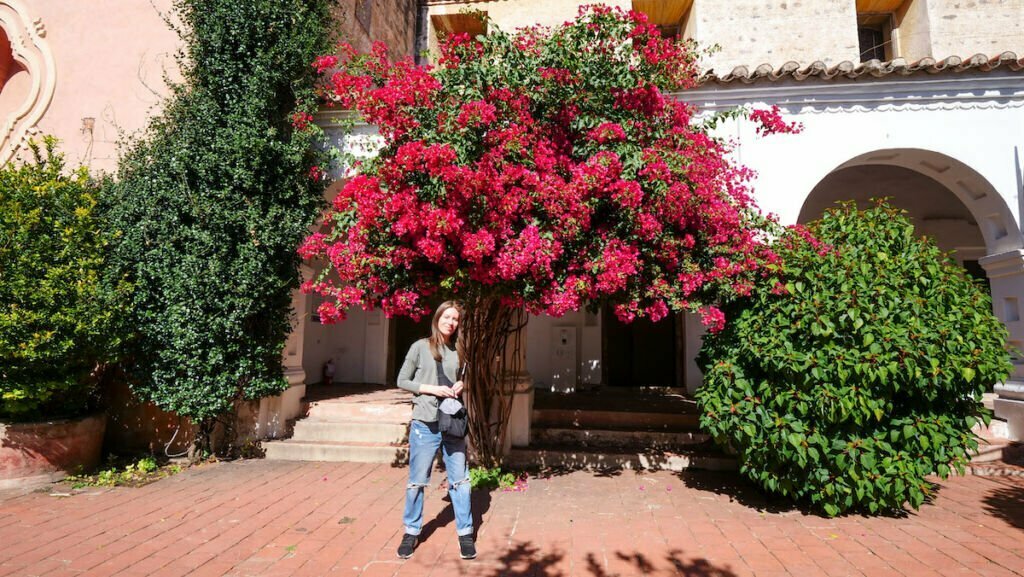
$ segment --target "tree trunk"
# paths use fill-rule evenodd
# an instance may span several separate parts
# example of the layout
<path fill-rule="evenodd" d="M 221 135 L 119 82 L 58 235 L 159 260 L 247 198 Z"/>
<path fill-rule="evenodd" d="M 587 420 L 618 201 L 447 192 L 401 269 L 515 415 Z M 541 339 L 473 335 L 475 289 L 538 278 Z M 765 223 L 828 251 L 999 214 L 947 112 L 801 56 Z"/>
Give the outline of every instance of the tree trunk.
<path fill-rule="evenodd" d="M 469 438 L 475 453 L 475 460 L 484 467 L 496 467 L 501 462 L 516 383 L 516 378 L 522 371 L 520 348 L 522 344 L 522 331 L 527 317 L 523 308 L 512 308 L 505 305 L 497 298 L 489 297 L 466 303 L 466 318 L 462 325 L 464 343 L 466 392 L 465 396 L 469 419 Z"/>

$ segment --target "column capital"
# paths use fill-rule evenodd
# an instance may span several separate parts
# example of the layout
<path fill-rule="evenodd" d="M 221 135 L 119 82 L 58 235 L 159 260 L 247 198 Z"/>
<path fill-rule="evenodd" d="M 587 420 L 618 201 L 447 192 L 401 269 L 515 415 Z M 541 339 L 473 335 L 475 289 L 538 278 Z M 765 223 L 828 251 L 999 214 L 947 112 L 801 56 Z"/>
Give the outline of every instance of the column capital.
<path fill-rule="evenodd" d="M 1024 401 L 1024 381 L 1019 381 L 1011 380 L 1004 383 L 999 383 L 994 386 L 994 392 L 1002 399 L 1008 399 Z"/>
<path fill-rule="evenodd" d="M 1016 249 L 1010 251 L 986 256 L 979 260 L 979 264 L 983 267 L 990 279 L 995 278 L 1024 274 L 1024 249 Z"/>

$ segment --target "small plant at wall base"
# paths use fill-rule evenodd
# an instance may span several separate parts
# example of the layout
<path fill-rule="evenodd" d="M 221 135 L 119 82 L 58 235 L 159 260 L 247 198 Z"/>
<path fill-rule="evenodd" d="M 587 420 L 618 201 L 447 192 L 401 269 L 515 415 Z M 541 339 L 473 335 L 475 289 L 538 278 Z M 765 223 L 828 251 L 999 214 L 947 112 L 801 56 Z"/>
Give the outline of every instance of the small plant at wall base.
<path fill-rule="evenodd" d="M 72 489 L 79 489 L 87 487 L 103 487 L 124 486 L 139 487 L 182 472 L 182 465 L 174 463 L 166 463 L 162 465 L 153 457 L 149 456 L 135 459 L 119 458 L 112 455 L 107 458 L 107 464 L 99 469 L 96 473 L 70 476 L 64 479 L 64 483 L 69 483 Z"/>
<path fill-rule="evenodd" d="M 452 35 L 442 42 L 437 68 L 415 66 L 410 60 L 390 62 L 383 44 L 364 55 L 345 47 L 342 55 L 317 58 L 316 67 L 328 73 L 323 87 L 328 103 L 355 110 L 379 129 L 384 145 L 375 157 L 360 164 L 335 199 L 321 231 L 309 237 L 300 252 L 313 263 L 329 263 L 323 275 L 303 288 L 326 297 L 318 315 L 326 323 L 341 321 L 348 307 L 381 308 L 387 316 L 426 314 L 430 297 L 462 298 L 467 312 L 460 329 L 465 336 L 470 433 L 478 462 L 491 468 L 500 462 L 515 381 L 521 370 L 520 339 L 527 312 L 560 316 L 585 306 L 607 305 L 625 323 L 641 316 L 657 321 L 677 311 L 698 311 L 711 330 L 720 330 L 725 320 L 716 304 L 746 293 L 773 257 L 762 239 L 763 221 L 746 188 L 749 172 L 728 160 L 729 146 L 709 135 L 707 125 L 691 122 L 695 109 L 666 95 L 696 85 L 697 71 L 690 45 L 663 38 L 643 14 L 587 5 L 576 20 L 554 28 L 528 28 L 510 34 L 490 26 L 487 36 Z M 791 130 L 772 110 L 757 119 L 768 131 Z"/>
<path fill-rule="evenodd" d="M 210 438 L 218 419 L 230 428 L 238 402 L 276 394 L 288 387 L 282 368 L 283 347 L 289 331 L 292 291 L 300 285 L 296 250 L 322 207 L 324 154 L 318 151 L 320 133 L 307 124 L 315 107 L 314 74 L 308 63 L 329 46 L 332 0 L 178 0 L 174 2 L 185 47 L 179 61 L 184 79 L 142 136 L 130 145 L 120 163 L 117 183 L 111 188 L 110 219 L 122 234 L 115 244 L 113 278 L 130 280 L 136 287 L 125 332 L 133 334 L 131 371 L 134 392 L 164 409 L 190 418 L 199 429 L 194 455 L 212 452 Z"/>
<path fill-rule="evenodd" d="M 927 239 L 915 237 L 913 225 L 902 212 L 883 203 L 860 213 L 851 202 L 829 212 L 806 228 L 791 228 L 776 244 L 782 281 L 759 286 L 748 299 L 726 310 L 733 318 L 724 331 L 706 336 L 701 355 L 706 380 L 697 392 L 702 428 L 738 452 L 742 473 L 768 491 L 809 504 L 831 516 L 851 510 L 875 512 L 899 509 L 907 503 L 917 509 L 933 492 L 926 475 L 948 476 L 953 470 L 962 472 L 978 442 L 971 426 L 989 420 L 980 398 L 991 384 L 1006 379 L 1011 368 L 1005 346 L 1006 330 L 992 312 L 989 296 Z"/>
<path fill-rule="evenodd" d="M 110 235 L 97 215 L 100 188 L 83 168 L 66 172 L 63 157 L 56 150 L 56 141 L 50 137 L 28 144 L 29 161 L 19 164 L 10 163 L 0 168 L 0 419 L 33 420 L 44 418 L 78 417 L 92 408 L 96 399 L 92 395 L 102 365 L 111 358 L 119 344 L 116 327 L 126 286 L 121 282 L 108 291 L 100 282 Z"/>

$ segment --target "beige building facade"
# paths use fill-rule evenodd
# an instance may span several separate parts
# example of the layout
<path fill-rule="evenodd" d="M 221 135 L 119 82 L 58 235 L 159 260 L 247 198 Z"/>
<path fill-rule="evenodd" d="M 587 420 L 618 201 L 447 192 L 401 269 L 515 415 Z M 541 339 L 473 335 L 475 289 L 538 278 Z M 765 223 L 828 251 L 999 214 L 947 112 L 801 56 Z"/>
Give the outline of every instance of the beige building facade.
<path fill-rule="evenodd" d="M 643 12 L 666 33 L 694 40 L 702 47 L 719 47 L 702 62 L 705 70 L 722 76 L 738 66 L 755 67 L 765 63 L 777 68 L 791 61 L 804 68 L 818 61 L 830 66 L 846 61 L 858 64 L 877 56 L 881 60 L 902 59 L 912 63 L 927 57 L 940 60 L 953 56 L 966 58 L 979 53 L 991 57 L 1009 51 L 1024 55 L 1024 0 L 780 0 L 610 0 L 603 4 Z M 582 2 L 571 0 L 502 0 L 461 2 L 429 1 L 429 47 L 436 51 L 437 35 L 474 26 L 462 13 L 471 10 L 485 12 L 492 25 L 507 30 L 533 25 L 552 26 L 574 18 Z"/>

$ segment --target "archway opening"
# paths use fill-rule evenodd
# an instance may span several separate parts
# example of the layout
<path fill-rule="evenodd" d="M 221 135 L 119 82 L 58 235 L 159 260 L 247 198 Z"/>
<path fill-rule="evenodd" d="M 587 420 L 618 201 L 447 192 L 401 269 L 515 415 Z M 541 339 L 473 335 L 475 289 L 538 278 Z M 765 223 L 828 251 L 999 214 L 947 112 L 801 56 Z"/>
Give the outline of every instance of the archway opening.
<path fill-rule="evenodd" d="M 11 41 L 6 31 L 0 26 L 0 115 L 4 116 L 8 115 L 24 102 L 30 90 L 30 80 L 28 72 L 15 58 Z"/>
<path fill-rule="evenodd" d="M 972 213 L 954 192 L 939 182 L 920 172 L 901 166 L 870 164 L 863 164 L 838 169 L 827 175 L 812 191 L 802 207 L 798 221 L 803 224 L 816 219 L 839 201 L 854 201 L 860 209 L 870 206 L 872 198 L 887 198 L 890 204 L 906 211 L 914 224 L 917 235 L 929 236 L 942 251 L 952 253 L 952 257 L 964 268 L 971 277 L 988 285 L 987 275 L 978 261 L 986 255 L 986 243 L 980 227 Z"/>

